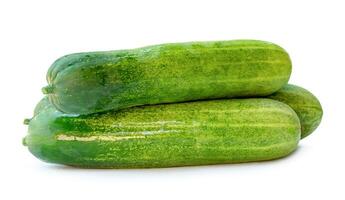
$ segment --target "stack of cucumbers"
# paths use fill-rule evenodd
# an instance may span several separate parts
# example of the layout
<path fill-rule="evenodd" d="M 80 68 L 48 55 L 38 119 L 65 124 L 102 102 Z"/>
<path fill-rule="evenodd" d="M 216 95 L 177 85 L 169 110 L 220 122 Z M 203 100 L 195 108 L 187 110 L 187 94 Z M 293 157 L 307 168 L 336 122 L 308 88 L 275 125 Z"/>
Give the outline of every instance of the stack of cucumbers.
<path fill-rule="evenodd" d="M 24 120 L 28 127 L 28 134 L 22 141 L 32 154 L 43 161 L 85 168 L 144 168 L 236 163 L 277 159 L 288 155 L 296 149 L 300 140 L 313 132 L 320 123 L 323 111 L 318 99 L 311 93 L 305 89 L 288 83 L 292 68 L 288 53 L 278 45 L 267 42 L 254 40 L 234 40 L 226 41 L 178 43 L 157 45 L 134 49 L 99 52 L 77 53 L 64 56 L 55 61 L 47 72 L 48 85 L 41 90 L 46 96 L 35 106 L 33 118 Z"/>

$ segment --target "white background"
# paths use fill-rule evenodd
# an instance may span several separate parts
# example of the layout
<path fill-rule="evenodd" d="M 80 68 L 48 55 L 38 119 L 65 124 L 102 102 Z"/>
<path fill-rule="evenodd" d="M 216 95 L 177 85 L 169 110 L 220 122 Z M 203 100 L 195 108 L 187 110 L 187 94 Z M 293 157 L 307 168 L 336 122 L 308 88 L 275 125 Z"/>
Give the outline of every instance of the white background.
<path fill-rule="evenodd" d="M 6 0 L 0 2 L 0 85 L 1 89 L 0 138 L 0 199 L 101 199 L 266 199 L 345 199 L 345 193 L 345 155 L 344 111 L 345 61 L 345 7 L 341 1 L 330 0 L 324 1 L 291 1 L 264 0 L 256 1 L 190 1 L 186 0 L 162 1 L 71 1 Z M 65 167 L 44 163 L 33 157 L 21 143 L 22 137 L 26 135 L 27 127 L 22 124 L 23 118 L 31 116 L 34 106 L 42 97 L 40 88 L 45 85 L 45 73 L 52 62 L 60 56 L 74 52 L 134 48 L 158 43 L 231 39 L 258 39 L 271 41 L 284 47 L 289 53 L 293 61 L 293 70 L 291 81 L 312 91 L 320 100 L 324 109 L 324 117 L 321 125 L 314 134 L 301 141 L 297 151 L 285 159 L 259 163 L 143 170 L 87 170 Z"/>

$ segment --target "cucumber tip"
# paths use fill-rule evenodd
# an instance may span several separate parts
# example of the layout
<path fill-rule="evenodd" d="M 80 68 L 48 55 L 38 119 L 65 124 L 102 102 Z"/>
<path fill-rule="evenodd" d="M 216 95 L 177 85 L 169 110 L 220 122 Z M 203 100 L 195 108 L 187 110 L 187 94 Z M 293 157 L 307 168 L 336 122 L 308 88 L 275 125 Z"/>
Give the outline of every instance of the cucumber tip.
<path fill-rule="evenodd" d="M 23 123 L 24 125 L 28 125 L 30 123 L 31 119 L 27 118 L 25 119 L 24 119 Z"/>
<path fill-rule="evenodd" d="M 27 146 L 27 143 L 26 138 L 25 136 L 22 140 L 22 144 L 25 146 Z"/>
<path fill-rule="evenodd" d="M 45 94 L 49 94 L 53 93 L 53 86 L 49 85 L 46 86 L 42 88 L 42 93 Z"/>

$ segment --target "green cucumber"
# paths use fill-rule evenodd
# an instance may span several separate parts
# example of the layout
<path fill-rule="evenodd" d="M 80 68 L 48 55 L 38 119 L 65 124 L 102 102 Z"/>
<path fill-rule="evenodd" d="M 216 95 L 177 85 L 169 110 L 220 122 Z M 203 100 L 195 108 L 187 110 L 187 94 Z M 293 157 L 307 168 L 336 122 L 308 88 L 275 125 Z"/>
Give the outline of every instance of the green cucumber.
<path fill-rule="evenodd" d="M 167 104 L 129 108 L 121 111 L 113 111 L 88 115 L 66 114 L 55 109 L 46 98 L 41 101 L 49 106 L 40 106 L 38 114 L 29 122 L 29 131 L 23 142 L 36 157 L 44 161 L 86 168 L 139 168 L 162 167 L 233 163 L 269 160 L 286 156 L 296 149 L 300 136 L 300 123 L 297 115 L 290 107 L 283 103 L 269 99 L 251 99 L 213 100 L 174 104 Z"/>
<path fill-rule="evenodd" d="M 47 97 L 44 97 L 35 107 L 34 109 L 33 116 L 34 117 L 40 113 L 41 111 L 47 109 L 45 108 L 51 107 L 51 103 L 49 103 L 49 101 Z M 32 118 L 25 118 L 23 122 L 26 125 L 28 125 L 30 122 Z"/>
<path fill-rule="evenodd" d="M 236 40 L 232 41 L 200 42 L 165 44 L 128 50 L 80 53 L 67 55 L 55 61 L 48 71 L 47 76 L 48 85 L 41 90 L 46 94 L 57 109 L 66 113 L 88 114 L 110 110 L 116 110 L 141 105 L 181 102 L 205 99 L 212 99 L 236 97 L 254 97 L 270 95 L 278 90 L 288 82 L 291 72 L 291 61 L 286 51 L 277 45 L 267 42 L 251 40 Z"/>
<path fill-rule="evenodd" d="M 288 84 L 281 89 L 277 92 L 267 97 L 273 99 L 274 99 L 284 103 L 290 106 L 297 114 L 300 120 L 302 130 L 301 131 L 301 138 L 304 138 L 312 133 L 319 125 L 321 121 L 323 113 L 322 107 L 319 101 L 312 93 L 305 89 L 295 85 Z"/>

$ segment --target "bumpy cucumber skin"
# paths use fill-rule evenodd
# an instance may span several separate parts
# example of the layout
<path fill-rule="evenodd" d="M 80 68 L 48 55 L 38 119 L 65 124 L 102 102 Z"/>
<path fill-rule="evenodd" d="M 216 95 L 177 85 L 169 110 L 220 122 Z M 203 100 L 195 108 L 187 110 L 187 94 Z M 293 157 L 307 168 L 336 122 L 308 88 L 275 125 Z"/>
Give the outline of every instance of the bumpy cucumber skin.
<path fill-rule="evenodd" d="M 289 56 L 283 48 L 271 43 L 252 40 L 236 40 L 234 41 L 201 42 L 166 44 L 128 50 L 101 52 L 78 53 L 65 56 L 55 61 L 48 71 L 47 78 L 49 85 L 43 88 L 43 92 L 49 95 L 50 101 L 61 111 L 67 113 L 88 114 L 110 110 L 117 110 L 140 105 L 181 102 L 204 99 L 211 99 L 237 97 L 253 97 L 269 95 L 276 91 L 288 82 L 291 72 L 291 62 Z"/>
<path fill-rule="evenodd" d="M 297 114 L 300 120 L 302 130 L 301 131 L 301 137 L 302 139 L 306 137 L 312 133 L 319 125 L 321 121 L 323 114 L 323 110 L 321 105 L 319 101 L 312 93 L 305 89 L 296 85 L 288 84 L 281 89 L 277 92 L 267 97 L 284 103 L 290 106 Z"/>
<path fill-rule="evenodd" d="M 300 124 L 296 113 L 288 106 L 280 102 L 269 99 L 234 99 L 230 100 L 219 100 L 137 107 L 120 111 L 81 116 L 61 113 L 52 106 L 46 107 L 29 122 L 29 132 L 24 141 L 33 155 L 44 161 L 86 168 L 145 168 L 234 163 L 269 160 L 286 156 L 296 149 L 300 136 Z"/>

